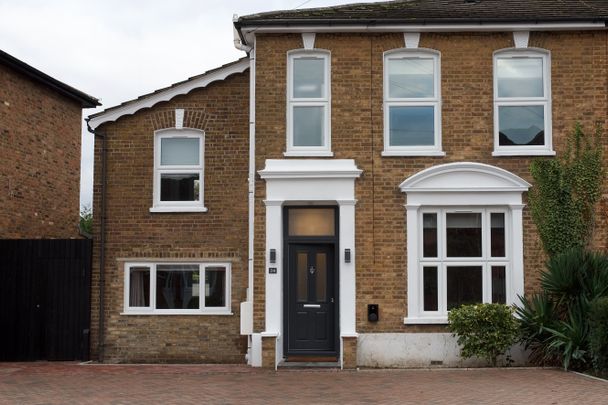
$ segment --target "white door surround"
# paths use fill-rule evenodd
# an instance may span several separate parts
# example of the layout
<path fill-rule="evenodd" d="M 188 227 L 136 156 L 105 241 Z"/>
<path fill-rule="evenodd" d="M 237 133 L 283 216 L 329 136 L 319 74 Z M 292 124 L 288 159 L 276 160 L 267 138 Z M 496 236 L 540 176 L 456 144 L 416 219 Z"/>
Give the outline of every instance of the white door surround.
<path fill-rule="evenodd" d="M 260 336 L 277 336 L 275 359 L 276 365 L 283 357 L 283 252 L 283 206 L 288 205 L 338 205 L 339 225 L 339 247 L 336 252 L 339 276 L 339 306 L 340 360 L 342 364 L 342 337 L 357 337 L 356 328 L 355 222 L 355 180 L 362 172 L 351 159 L 329 160 L 274 160 L 268 159 L 264 169 L 258 172 L 266 182 L 266 224 L 265 309 L 265 329 Z M 344 261 L 344 249 L 351 249 L 351 259 L 349 264 Z M 276 259 L 274 263 L 270 263 L 269 250 L 276 250 Z M 254 344 L 254 357 L 258 358 L 261 348 Z M 269 273 L 269 267 L 277 269 L 276 273 Z"/>

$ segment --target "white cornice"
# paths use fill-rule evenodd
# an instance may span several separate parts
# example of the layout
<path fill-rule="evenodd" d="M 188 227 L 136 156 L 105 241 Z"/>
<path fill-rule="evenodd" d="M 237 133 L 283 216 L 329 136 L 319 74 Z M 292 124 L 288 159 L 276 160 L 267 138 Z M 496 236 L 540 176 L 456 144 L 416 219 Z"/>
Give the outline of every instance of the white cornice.
<path fill-rule="evenodd" d="M 321 160 L 319 159 L 305 159 L 301 160 L 291 159 L 284 160 L 272 159 L 266 160 L 266 167 L 258 172 L 263 179 L 286 179 L 319 178 L 356 178 L 360 176 L 363 171 L 356 167 L 354 160 L 350 159 Z"/>
<path fill-rule="evenodd" d="M 225 79 L 230 75 L 243 72 L 249 67 L 250 63 L 249 59 L 244 59 L 237 62 L 196 77 L 192 79 L 152 94 L 139 100 L 135 100 L 119 107 L 110 109 L 97 115 L 92 116 L 88 120 L 89 128 L 94 129 L 106 122 L 112 122 L 125 115 L 133 114 L 142 109 L 151 107 L 160 102 L 167 101 L 179 95 L 186 94 L 197 88 L 203 88 L 216 81 L 220 81 Z"/>

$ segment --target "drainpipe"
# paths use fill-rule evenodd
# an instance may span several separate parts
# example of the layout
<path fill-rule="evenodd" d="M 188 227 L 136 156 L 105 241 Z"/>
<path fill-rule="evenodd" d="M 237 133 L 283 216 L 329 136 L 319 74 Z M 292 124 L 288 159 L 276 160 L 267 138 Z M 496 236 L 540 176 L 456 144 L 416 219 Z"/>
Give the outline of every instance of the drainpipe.
<path fill-rule="evenodd" d="M 100 138 L 102 142 L 101 171 L 100 229 L 99 277 L 99 303 L 98 348 L 98 361 L 102 364 L 104 360 L 105 342 L 105 313 L 104 308 L 105 302 L 104 298 L 105 292 L 105 244 L 106 234 L 105 230 L 106 218 L 106 201 L 107 163 L 107 155 L 106 134 L 98 132 L 90 127 L 87 119 L 87 128 L 96 138 Z"/>
<path fill-rule="evenodd" d="M 240 32 L 234 27 L 234 45 L 236 49 L 244 51 L 248 53 L 250 60 L 249 101 L 249 162 L 248 185 L 248 277 L 247 300 L 253 308 L 254 294 L 254 219 L 255 193 L 255 48 L 246 44 Z M 252 359 L 248 357 L 251 353 L 252 345 L 252 338 L 250 334 L 248 338 L 248 355 L 245 359 L 251 364 Z M 233 23 L 239 19 L 236 13 L 233 17 Z"/>

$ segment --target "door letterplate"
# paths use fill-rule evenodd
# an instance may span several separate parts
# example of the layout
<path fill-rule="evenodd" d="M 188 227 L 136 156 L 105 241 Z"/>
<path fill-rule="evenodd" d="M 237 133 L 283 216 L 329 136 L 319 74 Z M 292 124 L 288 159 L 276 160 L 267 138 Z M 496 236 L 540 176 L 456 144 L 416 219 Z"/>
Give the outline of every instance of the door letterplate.
<path fill-rule="evenodd" d="M 303 304 L 303 307 L 306 308 L 321 308 L 321 305 L 319 304 Z"/>

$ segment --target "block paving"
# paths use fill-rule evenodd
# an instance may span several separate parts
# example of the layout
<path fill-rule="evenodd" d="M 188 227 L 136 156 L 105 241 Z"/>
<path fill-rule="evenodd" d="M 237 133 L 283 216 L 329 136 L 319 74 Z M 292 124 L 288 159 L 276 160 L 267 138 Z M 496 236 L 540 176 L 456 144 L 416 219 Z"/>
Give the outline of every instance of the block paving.
<path fill-rule="evenodd" d="M 411 403 L 434 404 L 574 404 L 606 404 L 608 400 L 608 382 L 554 369 L 515 368 L 507 369 L 452 369 L 388 370 L 366 369 L 355 371 L 321 370 L 281 370 L 277 372 L 261 369 L 253 369 L 243 365 L 110 365 L 38 362 L 34 363 L 0 363 L 0 404 L 197 404 L 201 403 L 222 404 L 406 404 Z"/>

